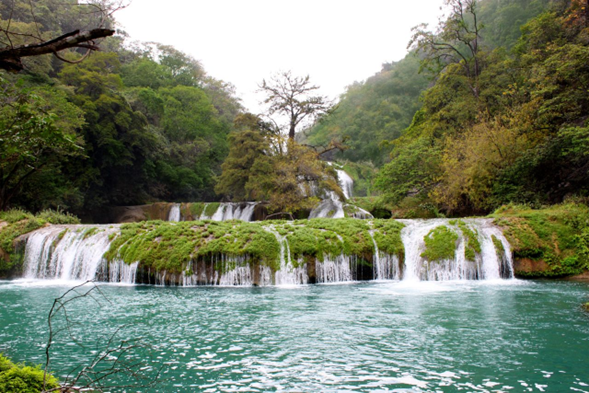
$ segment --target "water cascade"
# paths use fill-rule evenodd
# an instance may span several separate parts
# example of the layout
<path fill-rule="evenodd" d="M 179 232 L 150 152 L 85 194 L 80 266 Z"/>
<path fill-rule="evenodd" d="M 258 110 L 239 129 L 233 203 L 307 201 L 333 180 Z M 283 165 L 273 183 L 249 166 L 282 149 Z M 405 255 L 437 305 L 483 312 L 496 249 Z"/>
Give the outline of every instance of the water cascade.
<path fill-rule="evenodd" d="M 368 231 L 374 251 L 369 255 L 329 255 L 325 253 L 315 259 L 301 258 L 295 261 L 291 256 L 292 239 L 279 228 L 280 224 L 265 225 L 262 229 L 272 234 L 280 247 L 280 254 L 277 261 L 278 271 L 260 264 L 246 256 L 231 256 L 220 253 L 189 262 L 179 273 L 174 274 L 164 271 L 151 271 L 145 266 L 142 270 L 140 261 L 128 264 L 116 259 L 109 263 L 104 256 L 110 247 L 111 241 L 120 234 L 120 225 L 53 225 L 36 230 L 25 236 L 24 278 L 31 279 L 72 280 L 94 280 L 127 283 L 139 282 L 160 285 L 247 285 L 302 285 L 310 282 L 331 283 L 368 279 L 383 280 L 430 281 L 459 280 L 492 280 L 513 277 L 510 246 L 499 228 L 494 225 L 491 219 L 435 219 L 431 220 L 398 220 L 404 224 L 398 241 L 403 243 L 404 259 L 386 253 L 380 248 L 384 233 L 379 233 L 383 224 L 368 223 L 374 228 Z M 436 256 L 431 254 L 430 244 L 437 241 L 447 253 Z M 452 240 L 438 236 L 440 229 Z M 304 231 L 304 221 L 294 225 Z M 335 233 L 341 244 L 346 244 L 341 235 Z M 353 237 L 345 241 L 355 241 Z M 371 258 L 370 263 L 364 258 Z"/>
<path fill-rule="evenodd" d="M 106 262 L 104 255 L 109 248 L 111 239 L 119 232 L 120 225 L 85 226 L 81 225 L 55 225 L 36 230 L 29 235 L 26 243 L 24 265 L 25 272 L 24 277 L 30 279 L 79 280 L 107 280 L 112 278 L 119 282 L 134 283 L 137 264 L 121 267 L 121 262 L 115 262 L 109 266 Z"/>
<path fill-rule="evenodd" d="M 337 169 L 336 171 L 338 176 L 338 182 L 346 199 L 348 199 L 352 198 L 353 194 L 353 180 L 345 171 Z"/>
<path fill-rule="evenodd" d="M 399 260 L 397 256 L 384 253 L 380 251 L 374 237 L 374 232 L 372 229 L 369 233 L 374 244 L 373 263 L 373 276 L 375 280 L 400 280 L 400 275 Z"/>
<path fill-rule="evenodd" d="M 334 257 L 325 255 L 323 261 L 316 261 L 315 264 L 316 279 L 318 283 L 326 283 L 347 282 L 356 280 L 357 262 L 357 258 L 354 256 L 340 255 Z"/>
<path fill-rule="evenodd" d="M 263 228 L 274 235 L 280 245 L 280 269 L 275 274 L 275 279 L 274 281 L 275 285 L 298 285 L 307 284 L 309 280 L 307 269 L 307 266 L 301 261 L 299 261 L 298 267 L 294 267 L 291 258 L 290 248 L 286 236 L 282 236 L 277 232 L 273 226 L 267 226 Z"/>
<path fill-rule="evenodd" d="M 173 204 L 169 212 L 167 221 L 176 222 L 182 221 L 181 220 L 181 213 L 180 204 Z"/>
<path fill-rule="evenodd" d="M 206 207 L 203 211 L 200 218 L 203 219 L 210 219 L 214 221 L 223 221 L 237 219 L 235 220 L 247 221 L 251 221 L 253 216 L 254 210 L 257 204 L 256 202 L 246 202 L 244 203 L 220 203 L 218 208 L 214 214 L 209 217 L 205 215 Z"/>
<path fill-rule="evenodd" d="M 491 219 L 462 219 L 463 227 L 453 224 L 457 220 L 437 219 L 431 220 L 399 220 L 407 225 L 400 231 L 405 251 L 405 265 L 403 279 L 412 281 L 423 280 L 431 281 L 512 278 L 513 272 L 510 247 L 507 241 L 499 229 L 493 225 Z M 457 235 L 458 239 L 453 257 L 431 262 L 424 257 L 426 236 L 431 236 L 432 231 L 440 227 L 445 227 Z M 474 254 L 474 260 L 467 260 L 466 255 L 467 238 L 465 231 L 470 231 L 475 234 L 480 246 L 480 251 Z"/>
<path fill-rule="evenodd" d="M 335 192 L 330 191 L 326 193 L 326 197 L 311 211 L 309 218 L 339 218 L 348 217 L 360 219 L 369 219 L 374 217 L 369 212 L 357 206 L 343 203 Z M 353 180 L 344 170 L 336 169 L 339 184 L 346 200 L 352 198 L 353 194 Z"/>

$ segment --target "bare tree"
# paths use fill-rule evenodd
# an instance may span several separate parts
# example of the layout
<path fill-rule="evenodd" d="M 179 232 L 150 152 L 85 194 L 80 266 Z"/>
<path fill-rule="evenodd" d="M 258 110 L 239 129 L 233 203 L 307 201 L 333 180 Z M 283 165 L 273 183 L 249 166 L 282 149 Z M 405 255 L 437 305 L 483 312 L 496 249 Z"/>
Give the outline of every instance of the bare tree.
<path fill-rule="evenodd" d="M 92 28 L 67 31 L 54 38 L 48 37 L 49 32 L 44 31 L 32 0 L 25 1 L 29 12 L 28 19 L 32 20 L 33 29 L 29 31 L 23 31 L 15 27 L 18 23 L 13 19 L 17 0 L 8 0 L 6 4 L 8 17 L 6 20 L 0 20 L 0 68 L 12 72 L 18 72 L 24 69 L 23 58 L 52 54 L 61 60 L 70 63 L 76 63 L 82 61 L 90 52 L 99 50 L 98 40 L 112 35 L 116 32 L 109 26 L 113 12 L 125 7 L 124 0 L 92 0 L 85 3 L 79 3 L 69 4 L 70 7 L 85 7 L 83 15 L 93 22 Z M 85 52 L 81 59 L 73 60 L 64 58 L 60 53 L 67 49 L 78 49 Z M 64 7 L 69 5 L 65 2 Z"/>
<path fill-rule="evenodd" d="M 266 93 L 266 99 L 262 102 L 269 105 L 268 112 L 270 116 L 276 114 L 288 117 L 288 136 L 290 140 L 294 140 L 297 127 L 305 120 L 312 120 L 325 113 L 332 107 L 332 103 L 324 96 L 314 94 L 319 87 L 311 84 L 309 76 L 301 77 L 293 76 L 290 71 L 279 73 L 267 82 L 265 79 L 259 87 L 262 92 Z"/>
<path fill-rule="evenodd" d="M 156 385 L 161 370 L 157 370 L 153 376 L 146 375 L 139 371 L 145 369 L 146 364 L 145 360 L 127 360 L 133 358 L 132 353 L 137 349 L 146 347 L 137 340 L 119 340 L 117 336 L 125 326 L 120 326 L 95 350 L 95 354 L 86 365 L 75 368 L 66 379 L 60 382 L 60 387 L 47 389 L 47 377 L 50 368 L 52 348 L 60 336 L 65 335 L 68 340 L 85 349 L 85 347 L 76 336 L 74 331 L 77 324 L 68 309 L 68 305 L 84 298 L 92 298 L 99 306 L 104 302 L 110 303 L 97 285 L 91 280 L 67 290 L 63 295 L 55 299 L 48 316 L 49 335 L 45 351 L 46 360 L 44 370 L 43 393 L 58 391 L 63 392 L 79 392 L 91 390 L 97 392 L 112 391 L 112 389 L 138 389 Z M 127 377 L 128 383 L 113 382 L 111 378 L 118 375 L 123 375 Z"/>

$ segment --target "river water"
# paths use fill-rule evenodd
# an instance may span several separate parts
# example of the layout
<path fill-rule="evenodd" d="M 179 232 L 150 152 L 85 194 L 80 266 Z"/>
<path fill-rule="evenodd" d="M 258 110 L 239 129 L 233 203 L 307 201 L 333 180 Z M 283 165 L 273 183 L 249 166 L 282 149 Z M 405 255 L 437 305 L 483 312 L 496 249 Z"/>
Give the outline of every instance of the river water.
<path fill-rule="evenodd" d="M 408 282 L 395 281 L 289 287 L 198 287 L 184 288 L 102 285 L 94 300 L 88 297 L 71 302 L 68 307 L 73 333 L 83 348 L 64 335 L 53 345 L 52 368 L 62 378 L 102 348 L 106 339 L 119 327 L 118 339 L 139 339 L 144 346 L 128 354 L 128 359 L 144 362 L 141 373 L 148 376 L 161 369 L 160 381 L 155 387 L 125 391 L 160 392 L 263 392 L 267 391 L 312 392 L 392 391 L 397 392 L 589 392 L 589 316 L 579 305 L 589 300 L 589 283 L 540 281 L 497 280 L 493 281 Z M 43 363 L 47 329 L 46 317 L 54 298 L 62 294 L 72 283 L 22 281 L 0 282 L 0 351 L 16 361 Z"/>

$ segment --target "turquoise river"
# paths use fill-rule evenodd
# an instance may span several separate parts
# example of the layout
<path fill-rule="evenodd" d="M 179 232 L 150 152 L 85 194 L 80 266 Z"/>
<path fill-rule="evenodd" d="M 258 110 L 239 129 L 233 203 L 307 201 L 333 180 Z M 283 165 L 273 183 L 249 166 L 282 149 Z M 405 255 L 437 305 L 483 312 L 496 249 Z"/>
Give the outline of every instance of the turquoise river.
<path fill-rule="evenodd" d="M 115 340 L 136 340 L 141 345 L 125 355 L 127 361 L 137 361 L 139 372 L 148 377 L 161 372 L 156 386 L 143 388 L 114 388 L 111 392 L 265 392 L 269 391 L 312 392 L 589 392 L 589 315 L 580 304 L 589 301 L 589 283 L 545 281 L 496 280 L 488 281 L 413 282 L 396 281 L 286 287 L 172 287 L 101 285 L 93 298 L 80 298 L 68 304 L 71 332 L 79 346 L 63 332 L 52 346 L 52 370 L 62 379 L 101 350 L 110 336 L 119 328 Z M 71 283 L 17 280 L 0 282 L 0 351 L 17 362 L 43 363 L 48 330 L 47 315 L 53 300 L 69 288 Z"/>

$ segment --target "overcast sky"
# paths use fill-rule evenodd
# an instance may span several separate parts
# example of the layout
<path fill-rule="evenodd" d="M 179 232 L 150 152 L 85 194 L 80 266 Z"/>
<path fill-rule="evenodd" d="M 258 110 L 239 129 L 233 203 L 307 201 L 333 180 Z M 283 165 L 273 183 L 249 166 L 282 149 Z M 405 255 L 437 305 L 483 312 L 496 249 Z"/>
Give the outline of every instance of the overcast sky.
<path fill-rule="evenodd" d="M 429 23 L 431 27 L 436 26 L 443 0 L 362 0 L 356 1 L 336 0 L 208 0 L 133 0 L 129 7 L 116 13 L 115 17 L 132 40 L 153 41 L 173 46 L 200 61 L 209 75 L 233 84 L 245 107 L 256 114 L 263 109 L 258 105 L 263 96 L 256 92 L 258 84 L 280 71 L 291 71 L 296 76 L 310 75 L 311 82 L 321 87 L 321 93 L 335 99 L 354 81 L 363 81 L 380 70 L 383 63 L 400 60 L 407 52 L 406 47 L 411 35 L 411 27 L 421 23 Z"/>

